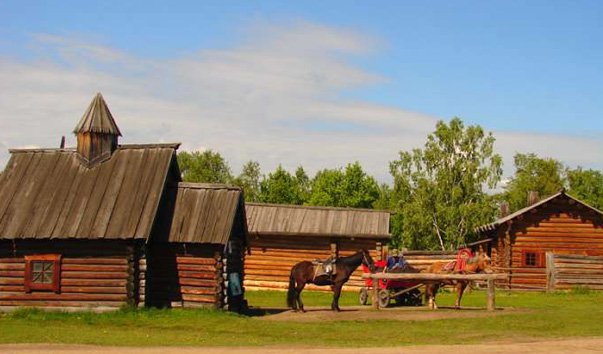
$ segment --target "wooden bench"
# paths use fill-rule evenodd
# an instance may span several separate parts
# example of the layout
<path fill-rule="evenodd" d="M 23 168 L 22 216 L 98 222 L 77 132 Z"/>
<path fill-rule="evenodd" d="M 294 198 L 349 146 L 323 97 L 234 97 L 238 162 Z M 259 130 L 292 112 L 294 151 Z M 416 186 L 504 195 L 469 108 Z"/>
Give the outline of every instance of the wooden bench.
<path fill-rule="evenodd" d="M 362 278 L 370 278 L 373 280 L 373 284 L 378 284 L 379 279 L 416 281 L 417 282 L 425 283 L 448 280 L 481 280 L 487 282 L 487 310 L 491 311 L 495 309 L 495 280 L 503 280 L 507 278 L 507 274 L 487 274 L 483 273 L 477 274 L 447 274 L 425 273 L 365 273 Z M 372 302 L 375 309 L 379 309 L 378 293 L 379 287 L 377 286 L 373 286 Z"/>

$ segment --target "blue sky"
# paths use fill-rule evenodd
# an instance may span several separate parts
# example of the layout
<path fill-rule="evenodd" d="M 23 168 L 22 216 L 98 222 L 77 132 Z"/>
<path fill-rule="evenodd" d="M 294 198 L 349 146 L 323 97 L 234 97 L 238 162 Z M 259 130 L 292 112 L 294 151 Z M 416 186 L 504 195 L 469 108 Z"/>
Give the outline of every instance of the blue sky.
<path fill-rule="evenodd" d="M 257 159 L 267 170 L 279 163 L 291 168 L 300 164 L 314 170 L 358 160 L 381 179 L 387 180 L 387 164 L 399 150 L 421 145 L 436 120 L 460 116 L 469 124 L 479 124 L 499 137 L 499 150 L 505 157 L 507 175 L 512 172 L 511 159 L 514 152 L 533 152 L 563 160 L 568 164 L 602 169 L 603 87 L 603 3 L 599 1 L 389 1 L 301 1 L 106 2 L 78 1 L 46 2 L 8 1 L 0 3 L 0 67 L 7 76 L 20 72 L 18 88 L 0 84 L 6 100 L 0 99 L 0 120 L 22 115 L 24 124 L 43 127 L 50 113 L 76 115 L 63 117 L 66 127 L 53 126 L 27 137 L 22 126 L 11 125 L 0 136 L 1 145 L 12 146 L 53 144 L 57 133 L 67 134 L 96 90 L 103 91 L 111 108 L 113 100 L 122 113 L 115 117 L 132 130 L 131 140 L 181 140 L 187 149 L 208 148 L 224 152 L 236 170 L 240 162 Z M 140 107 L 151 100 L 160 107 L 151 112 Z M 48 93 L 63 103 L 53 111 Z M 228 132 L 237 128 L 249 132 L 227 133 L 221 123 L 229 124 Z M 244 140 L 239 149 L 224 141 Z M 39 102 L 40 112 L 27 107 Z M 196 74 L 178 72 L 176 65 Z M 326 154 L 322 149 L 327 142 L 332 148 Z M 252 131 L 261 125 L 262 133 Z"/>

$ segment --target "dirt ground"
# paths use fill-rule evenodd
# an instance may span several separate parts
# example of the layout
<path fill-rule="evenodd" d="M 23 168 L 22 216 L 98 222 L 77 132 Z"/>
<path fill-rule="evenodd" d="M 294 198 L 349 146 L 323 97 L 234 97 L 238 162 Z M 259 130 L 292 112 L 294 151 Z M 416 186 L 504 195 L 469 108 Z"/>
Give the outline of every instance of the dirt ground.
<path fill-rule="evenodd" d="M 406 320 L 410 321 L 433 320 L 453 318 L 466 318 L 485 317 L 529 311 L 524 309 L 500 308 L 494 311 L 488 311 L 484 308 L 463 307 L 462 309 L 458 310 L 451 308 L 441 307 L 436 311 L 431 310 L 426 307 L 395 307 L 382 309 L 378 311 L 367 311 L 367 306 L 345 306 L 339 314 L 323 308 L 306 308 L 307 312 L 304 313 L 281 309 L 266 309 L 271 314 L 257 318 L 263 321 L 300 321 L 304 322 L 323 321 L 344 321 L 381 320 L 397 320 L 402 321 Z"/>
<path fill-rule="evenodd" d="M 270 354 L 317 354 L 321 353 L 338 354 L 372 353 L 383 352 L 394 354 L 436 354 L 465 353 L 512 354 L 520 353 L 539 354 L 561 354 L 570 353 L 574 354 L 603 353 L 603 337 L 597 338 L 571 339 L 527 342 L 523 343 L 496 343 L 469 345 L 462 345 L 412 346 L 388 348 L 336 348 L 302 347 L 291 348 L 283 347 L 241 347 L 233 348 L 219 347 L 215 348 L 201 347 L 106 347 L 82 345 L 19 344 L 5 345 L 0 345 L 0 353 L 13 354 L 72 354 L 76 353 L 99 354 L 195 354 L 224 354 L 228 353 L 241 354 L 261 353 Z"/>

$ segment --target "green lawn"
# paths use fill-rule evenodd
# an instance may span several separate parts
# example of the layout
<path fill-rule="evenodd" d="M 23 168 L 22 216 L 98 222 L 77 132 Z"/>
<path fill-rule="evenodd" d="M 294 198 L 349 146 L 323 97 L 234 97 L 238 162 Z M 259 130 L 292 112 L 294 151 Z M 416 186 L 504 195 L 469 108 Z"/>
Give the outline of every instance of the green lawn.
<path fill-rule="evenodd" d="M 148 346 L 154 345 L 237 346 L 281 345 L 346 346 L 350 347 L 382 345 L 387 346 L 417 344 L 439 344 L 472 343 L 487 341 L 590 336 L 603 336 L 602 292 L 583 292 L 546 294 L 522 293 L 507 294 L 502 292 L 497 293 L 497 306 L 530 310 L 526 311 L 511 311 L 493 317 L 418 321 L 380 320 L 374 321 L 288 322 L 263 320 L 259 317 L 249 317 L 211 310 L 122 310 L 117 312 L 100 314 L 49 312 L 27 309 L 0 316 L 0 343 L 76 343 L 83 344 Z M 283 306 L 285 292 L 248 292 L 247 297 L 252 306 L 272 307 Z M 330 302 L 330 293 L 304 292 L 305 306 L 328 306 Z M 485 295 L 481 292 L 475 292 L 466 296 L 463 302 L 465 306 L 485 306 Z M 340 305 L 357 305 L 356 293 L 345 293 Z M 443 293 L 438 296 L 440 305 L 452 305 L 454 299 L 452 295 Z M 375 342 L 377 337 L 389 339 Z"/>

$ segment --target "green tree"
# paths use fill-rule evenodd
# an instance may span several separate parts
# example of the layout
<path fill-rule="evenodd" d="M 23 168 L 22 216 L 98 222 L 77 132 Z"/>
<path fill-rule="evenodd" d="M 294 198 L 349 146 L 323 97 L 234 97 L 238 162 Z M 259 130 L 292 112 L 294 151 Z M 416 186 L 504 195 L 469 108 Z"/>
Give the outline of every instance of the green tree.
<path fill-rule="evenodd" d="M 178 153 L 177 157 L 183 180 L 189 182 L 224 183 L 230 183 L 233 178 L 228 164 L 220 154 L 211 150 L 206 150 L 202 152 L 196 151 L 191 152 L 183 151 Z"/>
<path fill-rule="evenodd" d="M 243 188 L 246 202 L 259 202 L 260 193 L 261 171 L 259 163 L 256 161 L 248 161 L 243 167 L 241 173 L 233 180 L 233 184 L 234 184 Z"/>
<path fill-rule="evenodd" d="M 569 188 L 569 193 L 575 197 L 600 210 L 603 209 L 603 172 L 591 169 L 585 170 L 580 167 L 576 168 L 576 169 L 567 171 L 567 177 Z"/>
<path fill-rule="evenodd" d="M 318 172 L 313 180 L 312 186 L 312 190 L 308 204 L 313 205 L 317 205 L 341 207 L 372 208 L 374 203 L 379 199 L 379 187 L 375 179 L 364 172 L 359 162 L 347 165 L 344 171 L 340 169 L 325 169 Z"/>
<path fill-rule="evenodd" d="M 460 118 L 453 118 L 448 124 L 439 121 L 434 132 L 428 135 L 424 149 L 415 149 L 410 152 L 401 151 L 398 160 L 390 162 L 390 171 L 394 179 L 394 186 L 391 199 L 397 219 L 397 232 L 394 243 L 415 249 L 454 249 L 472 240 L 474 227 L 492 220 L 496 209 L 494 201 L 484 191 L 485 186 L 492 188 L 500 181 L 502 158 L 493 152 L 494 138 L 491 133 L 486 134 L 479 125 L 465 127 Z"/>
<path fill-rule="evenodd" d="M 291 174 L 280 165 L 279 165 L 275 171 L 271 173 L 260 182 L 260 193 L 259 200 L 266 203 L 287 204 L 295 204 L 300 205 L 305 202 L 304 195 L 300 182 L 296 176 Z"/>
<path fill-rule="evenodd" d="M 538 192 L 540 198 L 545 198 L 558 192 L 565 184 L 565 168 L 563 164 L 557 160 L 550 158 L 541 158 L 532 153 L 525 154 L 519 153 L 514 156 L 514 162 L 516 170 L 515 174 L 506 185 L 503 197 L 509 204 L 511 211 L 515 211 L 520 209 L 526 207 L 528 202 L 527 198 L 530 191 Z"/>

